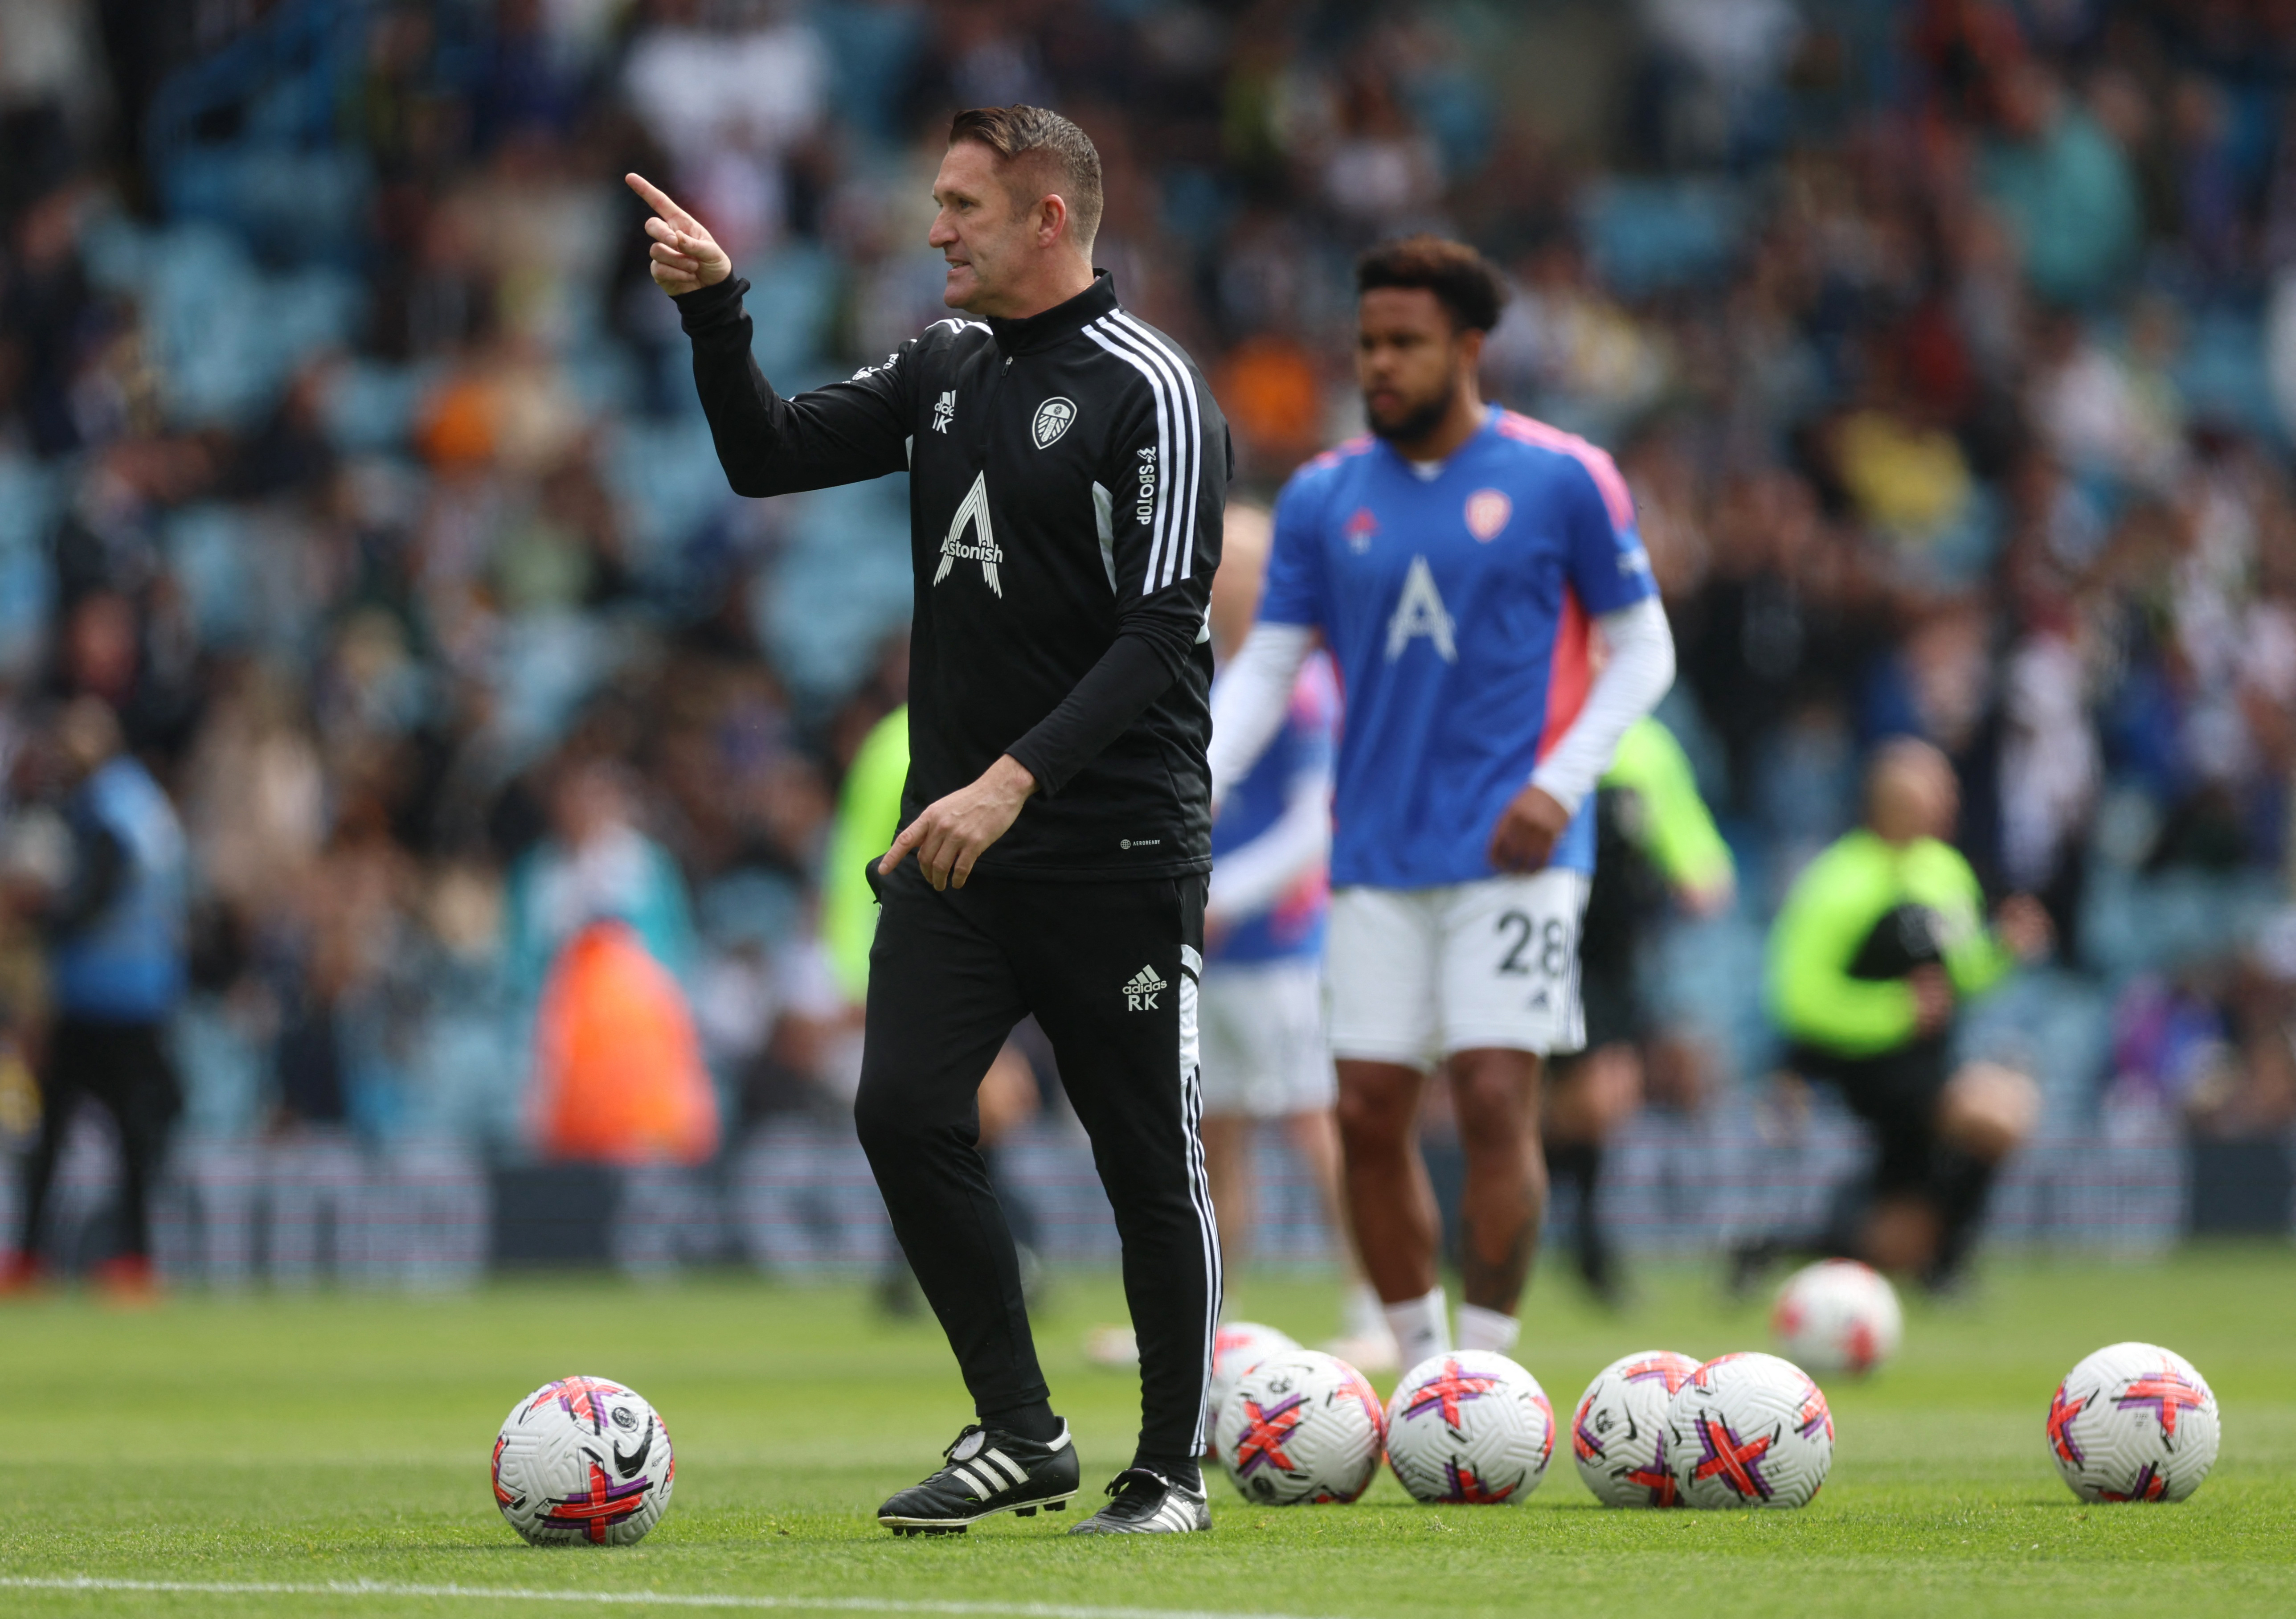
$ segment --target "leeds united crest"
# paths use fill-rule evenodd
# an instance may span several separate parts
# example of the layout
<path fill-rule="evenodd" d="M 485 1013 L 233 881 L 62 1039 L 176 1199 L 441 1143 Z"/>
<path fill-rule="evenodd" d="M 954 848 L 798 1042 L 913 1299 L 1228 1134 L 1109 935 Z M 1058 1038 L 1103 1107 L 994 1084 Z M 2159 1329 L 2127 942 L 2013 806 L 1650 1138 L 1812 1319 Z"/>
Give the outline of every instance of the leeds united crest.
<path fill-rule="evenodd" d="M 1032 431 L 1035 444 L 1040 449 L 1048 448 L 1062 436 L 1076 417 L 1077 408 L 1073 401 L 1064 397 L 1055 397 L 1042 402 L 1035 415 Z"/>

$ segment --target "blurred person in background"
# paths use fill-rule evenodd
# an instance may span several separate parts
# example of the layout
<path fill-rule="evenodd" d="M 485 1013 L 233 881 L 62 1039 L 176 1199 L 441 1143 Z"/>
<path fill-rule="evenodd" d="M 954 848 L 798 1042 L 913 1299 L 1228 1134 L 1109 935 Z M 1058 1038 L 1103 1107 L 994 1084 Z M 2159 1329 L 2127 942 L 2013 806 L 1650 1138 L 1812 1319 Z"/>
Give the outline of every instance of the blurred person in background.
<path fill-rule="evenodd" d="M 534 1007 L 535 1073 L 529 1111 L 537 1143 L 548 1156 L 612 1163 L 702 1162 L 715 1154 L 720 1136 L 717 1103 L 683 984 L 696 950 L 684 880 L 669 854 L 639 829 L 634 792 L 619 763 L 577 757 L 562 763 L 551 795 L 552 834 L 511 873 L 507 925 L 513 982 Z"/>
<path fill-rule="evenodd" d="M 1993 989 L 2020 963 L 2043 956 L 2054 938 L 2046 910 L 2029 895 L 2011 895 L 1987 926 L 1980 883 L 1962 855 L 1946 842 L 1959 816 L 1959 785 L 1948 760 L 1931 744 L 1904 737 L 1882 746 L 1866 772 L 1866 825 L 1838 840 L 1806 868 L 1787 896 L 1770 936 L 1769 994 L 1774 1018 L 1790 1043 L 1785 1062 L 1795 1075 L 1829 1082 L 1875 1133 L 1875 1155 L 1868 1172 L 1840 1188 L 1824 1232 L 1777 1235 L 1740 1246 L 1734 1256 L 1733 1287 L 1746 1289 L 1779 1254 L 1798 1250 L 1861 1260 L 1882 1270 L 1914 1274 L 1934 1290 L 1956 1285 L 1972 1252 L 1998 1165 L 2029 1135 L 2039 1111 L 2039 1093 L 2030 1077 L 1992 1062 L 1955 1064 L 1954 1034 L 1962 1004 Z"/>
<path fill-rule="evenodd" d="M 642 828 L 638 789 L 626 767 L 615 760 L 570 755 L 558 763 L 548 790 L 549 834 L 514 865 L 509 875 L 507 935 L 513 975 L 521 992 L 535 996 L 561 949 L 586 926 L 604 918 L 627 924 L 656 962 L 681 980 L 690 971 L 696 948 L 685 880 L 670 853 Z"/>
<path fill-rule="evenodd" d="M 0 1291 L 24 1291 L 40 1279 L 42 1225 L 58 1158 L 83 1096 L 102 1104 L 117 1124 L 121 1169 L 116 1251 L 96 1270 L 99 1285 L 123 1299 L 150 1298 L 154 1290 L 148 1199 L 162 1168 L 170 1128 L 182 1105 L 165 1041 L 165 1026 L 184 990 L 187 876 L 184 837 L 172 805 L 144 767 L 124 751 L 118 718 L 102 700 L 84 695 L 66 704 L 50 739 L 71 845 L 60 883 L 20 889 L 47 928 L 53 1015 L 40 1073 L 40 1129 L 24 1167 L 18 1245 L 0 1260 Z"/>
<path fill-rule="evenodd" d="M 1578 948 L 1587 1038 L 1584 1050 L 1553 1059 L 1545 1101 L 1542 1136 L 1549 1179 L 1572 1184 L 1577 1195 L 1576 1257 L 1581 1277 L 1598 1299 L 1616 1307 L 1626 1300 L 1626 1282 L 1598 1203 L 1605 1144 L 1646 1097 L 1685 1110 L 1697 1105 L 1703 1075 L 1700 1056 L 1678 1033 L 1661 1028 L 1643 989 L 1644 951 L 1654 926 L 1675 904 L 1702 918 L 1722 913 L 1735 898 L 1735 865 L 1697 787 L 1690 762 L 1671 732 L 1656 718 L 1644 717 L 1626 731 L 1595 793 L 1595 859 Z"/>
<path fill-rule="evenodd" d="M 1358 259 L 1357 376 L 1372 431 L 1309 462 L 1278 498 L 1269 570 L 1256 622 L 1222 684 L 1211 756 L 1216 793 L 1230 790 L 1281 730 L 1300 672 L 1321 640 L 1339 667 L 1349 705 L 1336 775 L 1329 998 L 1348 1201 L 1360 1253 L 1406 1368 L 1450 1351 L 1453 1336 L 1439 1268 L 1439 1212 L 1416 1136 L 1430 1069 L 1448 1071 L 1466 1168 L 1462 1203 L 1460 1347 L 1504 1352 L 1512 1348 L 1546 1203 L 1538 1105 L 1543 1059 L 1583 1044 L 1576 946 L 1594 855 L 1592 793 L 1627 727 L 1649 712 L 1673 679 L 1674 647 L 1626 486 L 1607 454 L 1581 440 L 1481 400 L 1479 362 L 1506 294 L 1496 268 L 1468 245 L 1423 234 L 1376 247 Z M 1598 623 L 1610 652 L 1598 670 L 1589 664 L 1589 630 Z"/>
<path fill-rule="evenodd" d="M 1335 1076 L 1324 1031 L 1322 959 L 1329 905 L 1332 769 L 1340 719 L 1338 686 L 1328 658 L 1318 656 L 1304 666 L 1294 686 L 1283 729 L 1266 752 L 1226 793 L 1213 832 L 1214 869 L 1208 900 L 1206 973 L 1199 1007 L 1205 1095 L 1202 1132 L 1225 1262 L 1232 1274 L 1249 1259 L 1258 1212 L 1251 1155 L 1256 1127 L 1278 1122 L 1311 1178 L 1341 1264 L 1344 1290 L 1336 1352 L 1359 1367 L 1392 1369 L 1396 1351 L 1375 1294 L 1361 1274 L 1341 1200 Z M 1223 565 L 1213 587 L 1210 620 L 1215 653 L 1224 665 L 1240 647 L 1256 612 L 1269 547 L 1272 523 L 1264 508 L 1232 504 L 1226 514 Z"/>

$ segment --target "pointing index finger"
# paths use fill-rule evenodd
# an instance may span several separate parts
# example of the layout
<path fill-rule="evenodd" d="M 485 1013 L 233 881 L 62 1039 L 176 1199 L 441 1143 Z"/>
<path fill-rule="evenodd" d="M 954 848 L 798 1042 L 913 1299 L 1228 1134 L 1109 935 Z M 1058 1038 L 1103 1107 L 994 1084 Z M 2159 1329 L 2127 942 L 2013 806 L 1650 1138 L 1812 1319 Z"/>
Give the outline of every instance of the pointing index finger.
<path fill-rule="evenodd" d="M 644 177 L 633 171 L 625 175 L 626 183 L 666 220 L 675 226 L 700 229 L 698 223 L 667 194 Z"/>

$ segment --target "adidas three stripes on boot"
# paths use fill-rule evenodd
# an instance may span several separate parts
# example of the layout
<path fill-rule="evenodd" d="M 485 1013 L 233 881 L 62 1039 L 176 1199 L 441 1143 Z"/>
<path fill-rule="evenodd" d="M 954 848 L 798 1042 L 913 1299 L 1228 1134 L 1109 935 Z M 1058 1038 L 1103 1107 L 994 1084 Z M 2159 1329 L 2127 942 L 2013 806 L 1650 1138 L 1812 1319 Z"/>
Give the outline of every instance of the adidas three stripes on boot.
<path fill-rule="evenodd" d="M 1004 1512 L 1029 1517 L 1040 1509 L 1060 1511 L 1079 1491 L 1079 1465 L 1065 1423 L 1057 1437 L 1049 1442 L 1033 1442 L 1007 1432 L 968 1425 L 944 1454 L 947 1464 L 920 1483 L 894 1494 L 879 1509 L 878 1521 L 898 1534 L 964 1533 L 973 1522 Z"/>
<path fill-rule="evenodd" d="M 1192 1489 L 1152 1468 L 1136 1466 L 1119 1474 L 1106 1489 L 1111 1503 L 1069 1531 L 1071 1535 L 1158 1533 L 1204 1532 L 1211 1527 L 1206 1492 L 1200 1486 Z"/>

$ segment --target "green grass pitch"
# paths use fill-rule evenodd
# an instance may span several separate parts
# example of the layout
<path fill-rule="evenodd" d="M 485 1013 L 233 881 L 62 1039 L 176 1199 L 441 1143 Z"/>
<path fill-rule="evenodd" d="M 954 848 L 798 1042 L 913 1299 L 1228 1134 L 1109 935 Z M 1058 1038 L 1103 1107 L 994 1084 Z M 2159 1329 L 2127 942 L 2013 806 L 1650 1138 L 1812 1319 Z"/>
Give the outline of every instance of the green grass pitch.
<path fill-rule="evenodd" d="M 120 1315 L 70 1297 L 0 1310 L 8 1510 L 0 1521 L 0 1611 L 14 1615 L 691 1612 L 705 1600 L 786 1612 L 1390 1615 L 1673 1611 L 1699 1615 L 2296 1612 L 2296 1252 L 2283 1246 L 2201 1251 L 2142 1265 L 1998 1260 L 1972 1299 L 1937 1308 L 1911 1300 L 1905 1353 L 1875 1380 L 1829 1385 L 1840 1438 L 1830 1483 L 1802 1513 L 1613 1513 L 1595 1508 L 1561 1448 L 1541 1490 L 1521 1508 L 1418 1508 L 1386 1475 L 1353 1508 L 1248 1508 L 1214 1478 L 1215 1533 L 1177 1540 L 1074 1541 L 1061 1533 L 1076 1516 L 999 1520 L 961 1539 L 895 1540 L 873 1524 L 874 1503 L 923 1472 L 967 1415 L 953 1368 L 932 1325 L 879 1322 L 857 1288 L 795 1288 L 726 1277 L 652 1287 L 603 1279 L 504 1285 L 439 1300 L 339 1294 L 172 1301 L 155 1313 Z M 504 1411 L 534 1385 L 574 1371 L 627 1380 L 662 1409 L 679 1447 L 678 1492 L 662 1526 L 636 1549 L 527 1549 L 498 1518 L 486 1487 L 488 1448 Z M 2164 1342 L 2194 1360 L 2220 1397 L 2226 1438 L 2214 1475 L 2182 1507 L 2083 1508 L 2056 1480 L 2040 1435 L 2050 1390 L 2082 1353 L 2129 1336 Z M 1623 1319 L 1599 1314 L 1554 1278 L 1534 1290 L 1521 1355 L 1565 1414 L 1595 1368 L 1621 1352 L 1658 1345 L 1704 1355 L 1764 1344 L 1763 1308 L 1722 1306 L 1705 1273 L 1644 1273 L 1645 1303 Z M 1085 1327 L 1120 1316 L 1111 1278 L 1062 1275 L 1038 1331 L 1058 1406 L 1075 1426 L 1091 1489 L 1128 1459 L 1136 1398 L 1132 1380 L 1083 1363 Z M 1333 1316 L 1329 1284 L 1252 1276 L 1234 1289 L 1234 1311 L 1317 1340 Z M 122 1589 L 123 1582 L 287 1587 L 274 1591 Z M 541 1598 L 621 1592 L 627 1606 Z"/>

